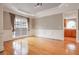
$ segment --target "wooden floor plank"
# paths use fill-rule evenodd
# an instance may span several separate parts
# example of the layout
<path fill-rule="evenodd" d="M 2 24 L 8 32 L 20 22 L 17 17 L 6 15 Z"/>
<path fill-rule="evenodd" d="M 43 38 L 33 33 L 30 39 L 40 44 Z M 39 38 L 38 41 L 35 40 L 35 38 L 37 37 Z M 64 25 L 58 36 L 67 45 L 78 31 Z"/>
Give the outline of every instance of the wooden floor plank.
<path fill-rule="evenodd" d="M 63 40 L 49 39 L 45 38 L 33 37 L 29 37 L 27 38 L 21 39 L 10 41 L 4 42 L 4 52 L 0 54 L 7 55 L 14 55 L 18 54 L 19 55 L 23 55 L 28 53 L 28 55 L 73 55 L 71 54 L 75 55 L 78 55 L 79 53 L 79 43 L 75 43 L 77 42 L 73 40 L 75 40 L 75 38 L 66 38 Z M 14 43 L 15 42 L 16 43 L 14 48 L 13 42 Z M 15 52 L 16 50 L 16 54 Z"/>

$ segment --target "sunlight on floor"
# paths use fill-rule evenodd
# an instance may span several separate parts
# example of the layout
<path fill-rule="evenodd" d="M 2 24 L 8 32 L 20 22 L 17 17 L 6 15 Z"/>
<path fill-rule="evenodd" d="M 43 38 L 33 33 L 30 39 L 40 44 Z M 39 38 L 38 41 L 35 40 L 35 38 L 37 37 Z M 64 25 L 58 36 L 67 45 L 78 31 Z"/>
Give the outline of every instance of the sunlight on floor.
<path fill-rule="evenodd" d="M 76 49 L 76 45 L 72 43 L 68 44 L 67 43 L 66 52 L 67 54 L 68 52 L 71 56 L 71 54 L 75 54 L 76 52 L 75 53 Z"/>
<path fill-rule="evenodd" d="M 20 54 L 18 55 L 24 55 L 28 53 L 28 46 L 27 39 L 24 39 L 20 40 L 19 41 L 17 40 L 13 42 L 13 44 L 14 54 L 16 55 Z M 27 43 L 27 44 L 26 45 L 26 43 Z"/>
<path fill-rule="evenodd" d="M 68 44 L 67 47 L 69 50 L 76 50 L 76 48 L 75 44 Z"/>

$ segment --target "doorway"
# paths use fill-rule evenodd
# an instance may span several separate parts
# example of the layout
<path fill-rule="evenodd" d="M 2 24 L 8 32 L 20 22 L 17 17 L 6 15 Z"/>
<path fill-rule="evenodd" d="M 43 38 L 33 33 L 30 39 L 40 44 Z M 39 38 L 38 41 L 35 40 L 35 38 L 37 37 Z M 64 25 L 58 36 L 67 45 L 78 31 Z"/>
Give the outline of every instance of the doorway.
<path fill-rule="evenodd" d="M 71 42 L 76 42 L 76 28 L 77 30 L 76 25 L 77 27 L 76 19 L 74 18 L 70 19 L 64 19 L 64 41 Z"/>
<path fill-rule="evenodd" d="M 64 13 L 63 18 L 64 22 L 63 20 L 64 26 L 64 40 L 65 42 L 70 44 L 71 43 L 76 43 L 77 39 L 77 36 L 78 32 L 77 34 L 78 30 L 77 32 L 78 26 L 77 28 L 78 24 L 78 14 L 77 10 L 72 10 L 74 11 L 68 11 Z"/>

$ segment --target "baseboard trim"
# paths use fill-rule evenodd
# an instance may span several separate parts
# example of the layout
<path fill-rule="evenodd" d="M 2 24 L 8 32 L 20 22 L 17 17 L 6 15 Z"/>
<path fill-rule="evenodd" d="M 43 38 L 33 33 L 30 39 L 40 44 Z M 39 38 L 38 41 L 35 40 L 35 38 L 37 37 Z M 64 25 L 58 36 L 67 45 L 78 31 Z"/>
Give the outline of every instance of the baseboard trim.
<path fill-rule="evenodd" d="M 1 51 L 0 52 L 1 53 L 3 53 L 5 51 L 3 50 Z"/>
<path fill-rule="evenodd" d="M 41 38 L 53 40 L 64 41 L 64 38 L 63 40 L 59 39 L 49 38 L 43 37 L 35 36 L 31 36 L 34 37 Z"/>
<path fill-rule="evenodd" d="M 20 39 L 18 40 L 29 37 L 27 36 L 25 37 L 14 38 L 11 40 L 5 41 L 3 42 L 13 41 L 17 40 Z"/>

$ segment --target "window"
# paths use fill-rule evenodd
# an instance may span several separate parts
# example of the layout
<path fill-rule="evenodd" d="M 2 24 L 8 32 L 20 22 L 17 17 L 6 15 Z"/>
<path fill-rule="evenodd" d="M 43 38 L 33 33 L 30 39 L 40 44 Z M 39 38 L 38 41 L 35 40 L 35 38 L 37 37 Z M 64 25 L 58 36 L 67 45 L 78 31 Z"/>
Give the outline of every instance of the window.
<path fill-rule="evenodd" d="M 15 16 L 15 20 L 14 29 L 15 29 L 14 33 L 14 37 L 17 37 L 27 35 L 28 31 L 28 25 L 27 18 L 22 17 L 18 16 Z"/>
<path fill-rule="evenodd" d="M 72 29 L 76 29 L 76 22 L 72 20 L 67 22 L 67 27 L 65 28 Z"/>

